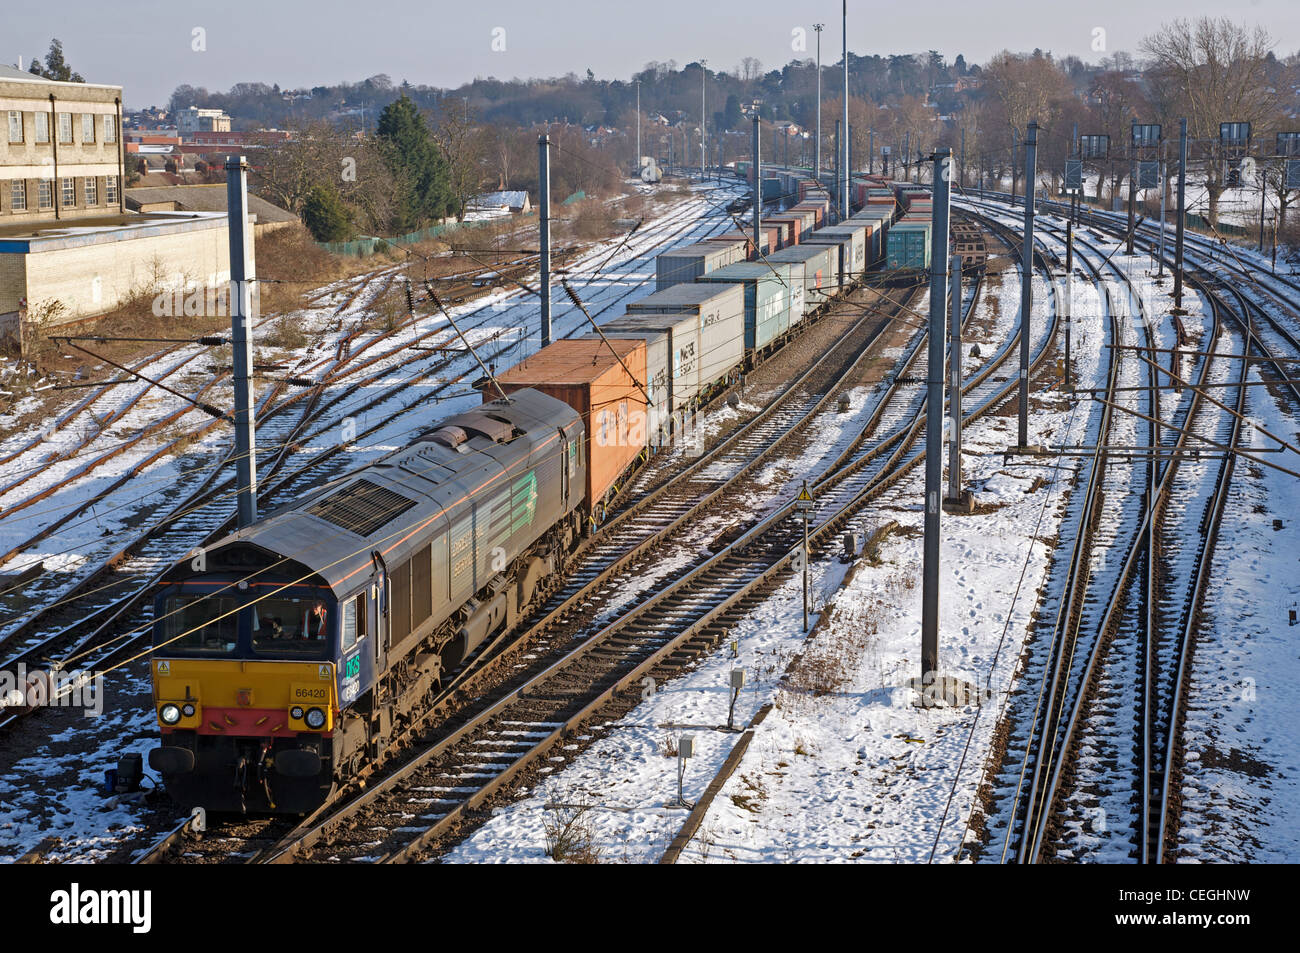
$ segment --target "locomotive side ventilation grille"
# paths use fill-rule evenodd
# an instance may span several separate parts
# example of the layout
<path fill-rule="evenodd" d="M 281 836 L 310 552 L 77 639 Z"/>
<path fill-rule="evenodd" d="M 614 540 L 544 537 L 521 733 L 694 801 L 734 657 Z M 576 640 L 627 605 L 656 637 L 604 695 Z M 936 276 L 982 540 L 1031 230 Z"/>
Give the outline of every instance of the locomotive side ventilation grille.
<path fill-rule="evenodd" d="M 362 536 L 368 536 L 398 516 L 416 506 L 415 502 L 395 492 L 365 479 L 360 479 L 310 507 L 307 512 L 344 529 Z"/>

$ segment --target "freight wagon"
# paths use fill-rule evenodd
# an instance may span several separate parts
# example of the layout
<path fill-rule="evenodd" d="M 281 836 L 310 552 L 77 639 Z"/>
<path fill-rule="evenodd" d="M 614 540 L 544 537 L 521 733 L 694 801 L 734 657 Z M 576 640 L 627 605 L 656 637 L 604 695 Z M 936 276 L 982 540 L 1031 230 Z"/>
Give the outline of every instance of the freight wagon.
<path fill-rule="evenodd" d="M 811 312 L 823 304 L 839 289 L 838 272 L 838 250 L 836 246 L 812 243 L 799 245 L 779 251 L 768 257 L 768 261 L 774 264 L 788 263 L 802 268 L 802 285 L 804 293 L 806 311 Z"/>
<path fill-rule="evenodd" d="M 712 389 L 726 385 L 745 360 L 745 320 L 744 291 L 739 285 L 696 282 L 677 286 L 650 295 L 626 306 L 629 314 L 694 314 L 698 316 L 699 338 L 698 354 L 700 400 L 706 399 Z"/>
<path fill-rule="evenodd" d="M 661 290 L 679 283 L 692 281 L 701 274 L 745 259 L 745 246 L 742 241 L 718 242 L 704 241 L 662 252 L 656 259 L 656 288 Z"/>
<path fill-rule="evenodd" d="M 700 277 L 696 282 L 732 284 L 742 286 L 744 294 L 744 343 L 746 362 L 751 367 L 758 363 L 762 354 L 789 329 L 789 305 L 790 291 L 787 278 L 778 271 L 781 266 L 772 266 L 759 262 L 734 264 Z"/>
<path fill-rule="evenodd" d="M 887 238 L 886 269 L 893 271 L 924 271 L 930 267 L 931 237 L 931 224 L 928 219 L 924 221 L 915 221 L 901 220 L 890 229 Z"/>
<path fill-rule="evenodd" d="M 667 391 L 663 404 L 665 413 L 660 422 L 667 423 L 669 416 L 695 407 L 700 391 L 700 318 L 698 312 L 676 312 L 632 311 L 600 327 L 608 335 L 616 333 L 623 337 L 641 336 L 648 341 L 661 337 L 665 346 L 663 366 Z M 647 375 L 652 375 L 648 352 Z M 680 288 L 694 288 L 693 284 L 674 286 Z"/>
<path fill-rule="evenodd" d="M 507 394 L 529 387 L 560 400 L 578 412 L 588 436 L 588 450 L 585 493 L 589 527 L 603 518 L 604 506 L 615 493 L 620 478 L 632 466 L 646 444 L 647 401 L 645 392 L 646 372 L 646 349 L 643 340 L 617 340 L 564 339 L 555 341 L 496 378 Z"/>
<path fill-rule="evenodd" d="M 841 256 L 841 283 L 859 281 L 869 264 L 867 257 L 867 247 L 869 227 L 866 223 L 855 223 L 850 220 L 845 220 L 838 225 L 820 229 L 808 241 L 837 242 L 843 245 L 845 250 Z"/>

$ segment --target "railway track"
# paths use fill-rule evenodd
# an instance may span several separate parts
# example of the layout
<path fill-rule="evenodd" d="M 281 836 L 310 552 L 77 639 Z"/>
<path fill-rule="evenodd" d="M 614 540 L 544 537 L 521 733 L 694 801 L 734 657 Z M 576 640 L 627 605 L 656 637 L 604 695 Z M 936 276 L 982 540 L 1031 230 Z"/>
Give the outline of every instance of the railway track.
<path fill-rule="evenodd" d="M 1119 386 L 1121 350 L 1113 350 L 1101 423 L 1081 505 L 1050 646 L 1051 664 L 1042 667 L 1042 684 L 1012 809 L 1019 830 L 1015 856 L 1022 863 L 1073 855 L 1081 814 L 1095 816 L 1096 789 L 1126 788 L 1136 794 L 1135 822 L 1130 832 L 1132 856 L 1143 862 L 1160 862 L 1167 857 L 1176 815 L 1179 732 L 1194 632 L 1235 455 L 1227 452 L 1215 468 L 1186 460 L 1193 432 L 1228 448 L 1238 445 L 1241 418 L 1224 410 L 1206 411 L 1200 397 L 1201 385 L 1231 383 L 1219 363 L 1203 355 L 1220 340 L 1245 346 L 1251 338 L 1246 305 L 1240 298 L 1234 315 L 1243 332 L 1237 336 L 1226 329 L 1227 316 L 1235 312 L 1220 295 L 1195 282 L 1211 309 L 1213 325 L 1202 334 L 1203 350 L 1193 354 L 1194 383 L 1163 418 L 1153 367 L 1141 365 L 1147 384 Z M 1116 390 L 1144 395 L 1140 406 L 1147 445 L 1164 447 L 1157 458 L 1128 469 L 1128 482 L 1142 487 L 1139 507 L 1107 512 L 1102 508 L 1107 495 L 1099 476 L 1115 466 L 1105 448 L 1114 425 L 1110 409 L 1123 403 Z M 1075 235 L 1085 252 L 1081 259 L 1099 281 L 1103 251 Z M 1240 364 L 1236 386 L 1225 389 L 1223 397 L 1243 409 L 1245 361 Z M 1147 348 L 1173 342 L 1174 349 L 1188 342 L 1156 339 L 1160 328 L 1146 320 Z M 1113 334 L 1117 340 L 1122 331 L 1107 287 Z M 1125 764 L 1109 772 L 1096 766 L 1113 757 Z M 1123 556 L 1117 573 L 1109 567 L 1115 550 Z M 1003 847 L 1004 858 L 1014 835 L 1010 826 Z M 1188 548 L 1187 539 L 1200 536 L 1200 545 Z M 1124 712 L 1139 712 L 1129 723 Z"/>
<path fill-rule="evenodd" d="M 0 643 L 8 666 L 53 658 L 85 668 L 108 668 L 135 653 L 148 628 L 149 608 L 139 604 L 165 569 L 195 547 L 220 537 L 233 524 L 234 481 L 218 479 L 230 459 L 228 453 L 219 465 L 210 467 L 197 488 L 173 488 L 171 495 L 159 493 L 144 532 L 128 538 L 106 554 L 96 570 L 59 589 L 8 627 Z M 428 423 L 427 404 L 470 374 L 472 365 L 457 349 L 442 347 L 411 374 L 390 385 L 375 387 L 406 361 L 411 345 L 435 336 L 450 345 L 454 333 L 442 323 L 421 332 L 419 318 L 352 345 L 365 331 L 360 322 L 341 337 L 332 354 L 303 362 L 320 375 L 316 386 L 273 407 L 268 406 L 278 389 L 263 398 L 259 407 L 259 501 L 264 508 L 300 491 L 305 480 L 316 486 L 356 466 L 339 439 L 319 451 L 304 445 L 337 427 L 339 416 L 377 411 L 374 425 L 358 428 L 357 439 L 391 428 L 395 418 L 418 416 L 413 433 Z M 613 271 L 614 301 L 620 301 L 636 289 L 619 287 L 620 275 L 633 273 L 665 243 L 677 240 L 684 233 L 725 226 L 724 222 L 700 225 L 688 206 L 642 233 L 651 243 Z M 462 316 L 462 328 L 469 333 L 492 323 L 498 309 L 487 303 Z M 20 706 L 0 716 L 0 729 L 32 710 Z M 498 343 L 485 354 L 487 360 L 501 359 L 514 345 Z M 409 328 L 416 332 L 386 350 L 377 346 Z M 411 400 L 412 385 L 431 378 L 433 394 L 419 392 Z M 456 362 L 465 366 L 448 381 L 434 376 L 451 372 Z M 357 301 L 363 289 L 348 291 L 344 303 Z M 340 385 L 340 391 L 323 396 L 330 384 Z M 604 256 L 594 252 L 587 258 L 594 262 Z M 286 410 L 295 405 L 299 413 L 291 417 Z M 41 599 L 40 592 L 28 592 L 23 595 Z M 380 274 L 387 284 L 394 276 Z M 367 369 L 366 377 L 352 376 Z"/>
<path fill-rule="evenodd" d="M 529 770 L 547 767 L 539 761 L 607 705 L 634 705 L 642 679 L 678 668 L 726 633 L 731 615 L 755 603 L 789 566 L 799 534 L 786 503 L 736 540 L 637 604 L 585 631 L 580 642 L 565 637 L 566 653 L 512 683 L 505 692 L 476 713 L 465 713 L 447 723 L 445 735 L 391 774 L 372 781 L 364 793 L 309 820 L 264 859 L 361 859 L 406 860 L 419 856 L 488 799 Z M 812 537 L 817 547 L 832 547 L 835 533 L 855 512 L 922 457 L 919 451 L 906 456 L 911 444 L 900 439 L 892 457 L 900 466 L 842 506 L 821 508 Z M 982 413 L 1011 396 L 1014 385 L 1004 383 L 971 413 Z M 1057 326 L 1054 321 L 1035 357 L 1036 366 L 1045 358 Z M 1009 343 L 999 354 L 994 366 L 1012 352 Z M 425 799 L 412 808 L 409 796 Z"/>

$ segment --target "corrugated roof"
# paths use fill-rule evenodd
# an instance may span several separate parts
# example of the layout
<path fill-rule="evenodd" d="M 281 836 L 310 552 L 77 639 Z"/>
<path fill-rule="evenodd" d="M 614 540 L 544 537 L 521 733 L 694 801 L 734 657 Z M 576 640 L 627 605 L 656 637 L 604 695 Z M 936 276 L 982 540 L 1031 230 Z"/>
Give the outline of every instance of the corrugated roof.
<path fill-rule="evenodd" d="M 510 384 L 546 383 L 559 384 L 587 384 L 598 380 L 613 367 L 620 365 L 620 359 L 625 362 L 643 344 L 635 340 L 610 339 L 608 344 L 602 339 L 570 339 L 557 340 L 504 373 L 497 375 L 500 382 Z"/>

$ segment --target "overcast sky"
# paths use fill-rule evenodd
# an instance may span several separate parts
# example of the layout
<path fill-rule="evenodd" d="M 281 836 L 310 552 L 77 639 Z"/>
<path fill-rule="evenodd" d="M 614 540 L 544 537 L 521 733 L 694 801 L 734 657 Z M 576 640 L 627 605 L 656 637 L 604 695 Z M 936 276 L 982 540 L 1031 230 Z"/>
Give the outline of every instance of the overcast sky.
<path fill-rule="evenodd" d="M 358 80 L 381 72 L 419 85 L 456 86 L 477 76 L 502 78 L 552 76 L 591 69 L 601 78 L 625 78 L 651 60 L 685 63 L 705 57 L 711 69 L 733 70 L 743 56 L 755 56 L 767 70 L 815 52 L 812 22 L 823 21 L 823 63 L 836 62 L 841 43 L 840 2 L 822 0 L 788 3 L 765 0 L 563 0 L 556 2 L 345 0 L 228 0 L 200 5 L 178 0 L 61 0 L 56 4 L 6 0 L 0 61 L 28 65 L 33 54 L 43 57 L 53 36 L 62 40 L 69 63 L 89 81 L 123 85 L 127 107 L 164 103 L 180 83 L 223 90 L 240 81 L 261 81 L 291 88 Z M 1136 53 L 1141 37 L 1174 17 L 1224 16 L 1269 30 L 1279 57 L 1300 50 L 1300 4 L 1293 0 L 1082 0 L 1027 3 L 1004 0 L 929 0 L 907 3 L 849 2 L 849 47 L 858 54 L 908 53 L 936 49 L 950 60 L 961 52 L 970 63 L 983 62 L 1002 48 L 1025 52 L 1036 47 L 1093 61 L 1118 49 Z M 792 50 L 794 29 L 806 30 L 807 52 Z"/>

